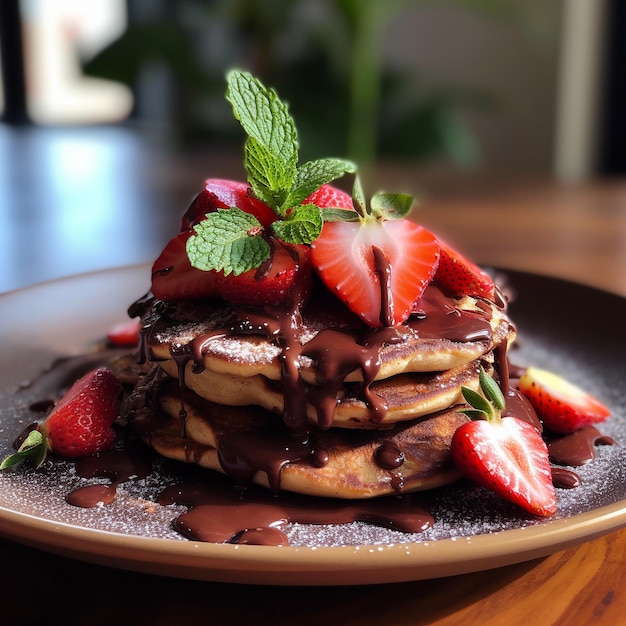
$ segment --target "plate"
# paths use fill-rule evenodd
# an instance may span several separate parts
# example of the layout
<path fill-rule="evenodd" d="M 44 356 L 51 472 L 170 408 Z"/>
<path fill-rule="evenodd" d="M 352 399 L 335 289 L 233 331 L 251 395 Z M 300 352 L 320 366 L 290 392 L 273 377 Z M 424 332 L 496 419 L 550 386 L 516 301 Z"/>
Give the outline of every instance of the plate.
<path fill-rule="evenodd" d="M 442 491 L 436 525 L 421 535 L 407 535 L 353 525 L 335 531 L 345 538 L 345 545 L 296 545 L 281 547 L 199 543 L 182 538 L 171 529 L 172 512 L 166 507 L 137 506 L 137 498 L 118 497 L 113 505 L 85 510 L 65 504 L 63 495 L 76 478 L 70 470 L 50 484 L 35 472 L 5 472 L 0 475 L 0 535 L 51 552 L 99 564 L 155 574 L 213 581 L 281 585 L 330 585 L 388 583 L 468 573 L 534 559 L 592 539 L 626 525 L 626 391 L 623 351 L 626 346 L 626 298 L 577 284 L 516 271 L 499 270 L 515 294 L 509 310 L 522 338 L 513 358 L 515 362 L 554 369 L 598 395 L 613 410 L 613 416 L 601 429 L 603 434 L 613 437 L 618 445 L 598 447 L 595 461 L 576 470 L 584 481 L 580 488 L 559 491 L 559 513 L 548 521 L 519 516 L 518 512 L 485 499 L 484 492 L 463 485 Z M 0 339 L 2 347 L 0 375 L 0 451 L 4 456 L 23 425 L 16 389 L 60 356 L 79 354 L 113 324 L 125 319 L 126 306 L 148 289 L 149 265 L 139 265 L 61 279 L 0 296 Z"/>

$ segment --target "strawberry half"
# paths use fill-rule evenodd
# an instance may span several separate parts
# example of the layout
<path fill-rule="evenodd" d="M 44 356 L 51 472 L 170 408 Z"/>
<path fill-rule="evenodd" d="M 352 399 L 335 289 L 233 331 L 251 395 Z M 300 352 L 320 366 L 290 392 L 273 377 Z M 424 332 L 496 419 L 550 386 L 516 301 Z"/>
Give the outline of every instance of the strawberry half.
<path fill-rule="evenodd" d="M 493 300 L 495 293 L 495 287 L 492 279 L 485 271 L 442 240 L 438 239 L 440 250 L 439 264 L 433 280 L 437 284 L 446 291 L 456 296 L 463 296 L 467 295 L 487 298 Z"/>
<path fill-rule="evenodd" d="M 75 458 L 91 455 L 111 448 L 115 440 L 115 432 L 112 425 L 118 415 L 122 399 L 123 387 L 109 368 L 102 367 L 89 372 L 76 381 L 59 401 L 45 420 L 29 433 L 17 452 L 3 461 L 0 470 L 9 467 L 28 458 L 32 459 L 36 467 L 41 466 L 49 451 L 62 457 Z"/>
<path fill-rule="evenodd" d="M 313 266 L 326 286 L 370 327 L 393 326 L 400 324 L 408 318 L 415 302 L 421 295 L 435 273 L 439 256 L 439 247 L 434 236 L 423 227 L 411 221 L 400 219 L 387 219 L 388 212 L 381 210 L 366 211 L 364 206 L 353 221 L 333 221 L 325 222 L 320 235 L 311 245 Z"/>
<path fill-rule="evenodd" d="M 246 212 L 255 216 L 266 229 L 278 218 L 271 208 L 253 196 L 248 184 L 243 182 L 224 179 L 206 179 L 204 188 L 195 198 L 183 216 L 181 222 L 181 231 L 190 230 L 196 224 L 204 219 L 207 213 L 213 212 L 220 208 L 230 208 L 235 206 Z"/>
<path fill-rule="evenodd" d="M 217 295 L 216 289 L 215 272 L 208 272 L 192 267 L 187 254 L 186 244 L 193 231 L 185 231 L 171 239 L 152 266 L 152 292 L 155 297 L 166 301 L 190 299 L 211 298 Z"/>
<path fill-rule="evenodd" d="M 451 444 L 451 455 L 455 464 L 466 477 L 494 492 L 503 498 L 518 505 L 528 512 L 541 516 L 550 516 L 556 511 L 557 503 L 552 477 L 547 447 L 538 430 L 528 422 L 513 416 L 501 417 L 501 413 L 505 406 L 504 396 L 495 382 L 481 368 L 480 379 L 482 394 L 464 387 L 463 394 L 466 400 L 473 408 L 461 411 L 473 419 L 459 427 L 453 436 Z"/>
<path fill-rule="evenodd" d="M 528 367 L 520 378 L 518 384 L 518 389 L 530 402 L 547 429 L 557 433 L 570 433 L 586 426 L 606 420 L 612 414 L 607 407 L 592 395 L 558 375 L 551 372 L 533 367 Z"/>

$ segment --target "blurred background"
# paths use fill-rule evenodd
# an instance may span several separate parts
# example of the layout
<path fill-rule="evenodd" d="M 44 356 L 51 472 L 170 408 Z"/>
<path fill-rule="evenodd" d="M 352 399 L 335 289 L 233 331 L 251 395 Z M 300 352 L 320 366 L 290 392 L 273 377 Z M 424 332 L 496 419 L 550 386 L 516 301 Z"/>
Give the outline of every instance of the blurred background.
<path fill-rule="evenodd" d="M 326 156 L 350 157 L 371 174 L 366 186 L 415 193 L 429 201 L 490 195 L 506 188 L 544 184 L 577 188 L 597 179 L 620 178 L 626 173 L 626 101 L 623 69 L 626 65 L 626 3 L 613 0 L 97 0 L 1 0 L 0 17 L 0 292 L 79 272 L 152 260 L 177 228 L 180 216 L 207 177 L 246 177 L 242 167 L 243 134 L 224 98 L 225 72 L 233 66 L 250 70 L 288 102 L 300 134 L 301 160 Z"/>

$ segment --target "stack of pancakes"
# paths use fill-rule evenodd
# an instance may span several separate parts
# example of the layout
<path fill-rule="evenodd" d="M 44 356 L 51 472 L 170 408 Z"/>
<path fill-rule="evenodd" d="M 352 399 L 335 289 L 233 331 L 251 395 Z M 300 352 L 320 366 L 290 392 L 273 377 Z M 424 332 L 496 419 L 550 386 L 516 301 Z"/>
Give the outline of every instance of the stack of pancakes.
<path fill-rule="evenodd" d="M 430 489 L 458 479 L 448 451 L 453 433 L 467 418 L 458 410 L 463 407 L 462 386 L 478 389 L 479 367 L 494 372 L 516 334 L 503 306 L 485 299 L 448 297 L 431 284 L 411 317 L 398 328 L 369 329 L 331 298 L 313 298 L 303 310 L 247 309 L 218 301 L 206 304 L 167 303 L 151 298 L 142 304 L 142 360 L 153 363 L 152 371 L 136 388 L 152 411 L 136 411 L 130 422 L 159 454 L 229 474 L 242 485 L 249 482 L 309 495 L 345 498 L 362 498 Z"/>

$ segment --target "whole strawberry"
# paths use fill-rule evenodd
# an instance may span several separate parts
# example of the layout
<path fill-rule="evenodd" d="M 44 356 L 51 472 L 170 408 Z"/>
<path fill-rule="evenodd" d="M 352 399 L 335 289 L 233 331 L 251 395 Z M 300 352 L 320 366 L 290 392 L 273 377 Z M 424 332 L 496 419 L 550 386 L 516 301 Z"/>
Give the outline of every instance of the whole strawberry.
<path fill-rule="evenodd" d="M 606 420 L 611 414 L 610 409 L 589 393 L 552 372 L 533 367 L 528 367 L 518 382 L 518 389 L 530 401 L 546 429 L 558 433 L 570 433 L 586 426 Z"/>
<path fill-rule="evenodd" d="M 455 464 L 465 476 L 533 514 L 546 517 L 555 513 L 557 505 L 547 447 L 538 430 L 529 423 L 513 416 L 501 417 L 501 412 L 505 407 L 504 396 L 494 380 L 481 369 L 480 384 L 484 395 L 467 388 L 463 388 L 463 395 L 472 408 L 461 411 L 473 419 L 463 425 L 454 433 L 451 445 L 451 454 Z"/>
<path fill-rule="evenodd" d="M 6 458 L 0 465 L 1 470 L 27 459 L 31 460 L 36 468 L 43 463 L 49 452 L 62 457 L 75 458 L 91 455 L 111 448 L 115 440 L 115 432 L 112 425 L 119 413 L 122 397 L 122 386 L 112 371 L 108 368 L 102 367 L 89 372 L 76 381 L 59 401 L 45 420 L 29 433 L 17 452 Z"/>

